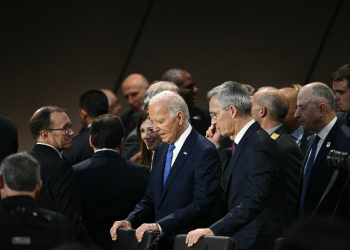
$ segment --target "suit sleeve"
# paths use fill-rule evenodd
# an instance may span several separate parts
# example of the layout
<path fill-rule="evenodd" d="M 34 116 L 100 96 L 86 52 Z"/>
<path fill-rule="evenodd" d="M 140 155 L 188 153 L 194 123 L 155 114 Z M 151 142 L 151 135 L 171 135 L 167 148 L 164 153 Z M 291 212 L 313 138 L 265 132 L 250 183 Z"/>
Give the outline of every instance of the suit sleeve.
<path fill-rule="evenodd" d="M 247 146 L 245 152 L 242 152 L 235 167 L 242 169 L 242 178 L 237 181 L 241 181 L 243 186 L 244 194 L 238 197 L 231 197 L 229 198 L 242 199 L 238 206 L 230 208 L 229 213 L 224 217 L 209 227 L 216 236 L 232 236 L 258 216 L 265 206 L 265 202 L 269 192 L 270 186 L 276 172 L 274 162 L 273 164 L 273 159 L 268 151 L 268 145 L 262 145 L 259 143 L 254 143 L 254 144 Z M 230 188 L 228 185 L 228 191 Z"/>
<path fill-rule="evenodd" d="M 72 228 L 74 232 L 74 236 L 76 241 L 90 242 L 87 233 L 81 221 L 80 213 L 81 209 L 80 204 L 80 194 L 78 186 L 74 172 L 72 167 L 68 163 L 64 163 L 55 174 L 52 182 L 51 191 L 55 201 L 57 210 L 55 211 L 65 216 L 70 222 Z"/>

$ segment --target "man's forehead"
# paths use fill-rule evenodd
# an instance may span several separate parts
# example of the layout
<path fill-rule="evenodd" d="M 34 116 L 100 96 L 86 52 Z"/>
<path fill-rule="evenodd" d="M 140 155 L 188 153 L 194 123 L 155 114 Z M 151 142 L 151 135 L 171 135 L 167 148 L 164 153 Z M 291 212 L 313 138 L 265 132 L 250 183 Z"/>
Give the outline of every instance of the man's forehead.
<path fill-rule="evenodd" d="M 52 122 L 57 123 L 65 123 L 70 122 L 70 120 L 68 116 L 65 112 L 52 112 L 51 114 L 51 118 Z"/>

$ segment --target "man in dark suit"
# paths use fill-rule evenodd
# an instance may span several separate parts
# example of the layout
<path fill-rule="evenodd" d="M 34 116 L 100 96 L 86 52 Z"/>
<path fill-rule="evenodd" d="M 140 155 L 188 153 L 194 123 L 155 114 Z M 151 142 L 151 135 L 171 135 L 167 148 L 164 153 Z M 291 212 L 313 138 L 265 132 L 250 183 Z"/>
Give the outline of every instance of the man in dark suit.
<path fill-rule="evenodd" d="M 80 189 L 82 206 L 82 217 L 89 236 L 92 242 L 103 249 L 110 250 L 112 241 L 109 234 L 109 231 L 114 221 L 125 219 L 135 206 L 144 196 L 147 186 L 149 171 L 147 167 L 136 164 L 128 160 L 120 158 L 119 154 L 125 132 L 124 127 L 120 119 L 117 116 L 105 114 L 97 117 L 91 124 L 91 131 L 90 144 L 94 150 L 94 154 L 91 158 L 73 166 Z"/>
<path fill-rule="evenodd" d="M 279 90 L 283 93 L 284 93 L 287 98 L 289 102 L 289 110 L 283 122 L 284 127 L 285 126 L 286 130 L 294 140 L 300 148 L 304 155 L 305 155 L 307 149 L 308 141 L 309 138 L 313 133 L 309 131 L 304 130 L 299 121 L 294 116 L 297 109 L 297 101 L 298 91 L 295 89 L 290 87 L 286 87 Z"/>
<path fill-rule="evenodd" d="M 189 110 L 190 120 L 191 125 L 196 129 L 198 133 L 204 136 L 207 130 L 210 125 L 210 118 L 208 109 L 200 108 L 195 106 L 196 100 L 196 95 L 198 91 L 192 76 L 186 71 L 181 69 L 171 69 L 166 71 L 160 79 L 164 81 L 169 81 L 175 83 L 179 88 L 179 95 L 183 97 L 187 105 Z"/>
<path fill-rule="evenodd" d="M 251 109 L 252 105 L 250 97 L 241 85 L 235 82 L 226 82 L 208 92 L 208 97 L 210 98 L 209 105 L 212 119 L 216 121 L 216 130 L 220 131 L 222 135 L 229 135 L 234 137 L 234 141 L 237 145 L 230 161 L 227 174 L 227 190 L 228 214 L 208 228 L 194 230 L 189 233 L 186 241 L 189 246 L 195 244 L 203 235 L 232 236 L 237 242 L 237 249 L 273 249 L 275 240 L 280 234 L 282 221 L 286 212 L 285 203 L 285 194 L 283 164 L 282 159 L 283 155 L 278 146 L 251 116 Z"/>
<path fill-rule="evenodd" d="M 145 196 L 132 213 L 123 221 L 116 221 L 111 229 L 111 236 L 114 241 L 117 237 L 116 232 L 119 227 L 136 228 L 136 237 L 140 242 L 144 232 L 148 230 L 163 233 L 164 237 L 160 241 L 160 249 L 172 249 L 174 239 L 177 234 L 184 233 L 201 226 L 208 226 L 214 218 L 215 206 L 219 198 L 220 163 L 218 154 L 214 145 L 199 134 L 188 122 L 188 108 L 182 97 L 172 91 L 164 91 L 152 98 L 149 104 L 149 111 L 150 117 L 154 124 L 154 130 L 161 136 L 163 143 L 159 144 L 154 154 L 152 171 Z M 152 221 L 156 223 L 143 223 Z"/>
<path fill-rule="evenodd" d="M 124 97 L 127 103 L 130 107 L 131 109 L 123 114 L 120 117 L 124 125 L 126 131 L 128 131 L 132 116 L 135 112 L 140 111 L 143 104 L 143 100 L 142 98 L 145 92 L 148 88 L 149 84 L 146 78 L 142 75 L 137 73 L 133 73 L 128 76 L 123 82 L 121 87 L 123 94 Z"/>
<path fill-rule="evenodd" d="M 284 226 L 287 227 L 297 220 L 296 209 L 298 188 L 300 172 L 304 156 L 297 144 L 287 132 L 282 123 L 289 110 L 288 100 L 284 94 L 276 88 L 270 87 L 266 87 L 264 88 L 260 88 L 254 95 L 252 99 L 252 116 L 254 120 L 258 122 L 261 126 L 279 146 L 283 154 L 285 163 L 283 165 L 286 175 L 286 190 L 287 206 L 288 212 Z"/>
<path fill-rule="evenodd" d="M 315 135 L 310 138 L 307 153 L 302 167 L 299 184 L 298 201 L 299 217 L 321 216 L 325 219 L 330 219 L 334 217 L 349 219 L 349 206 L 350 196 L 349 183 L 345 188 L 344 192 L 342 192 L 348 173 L 347 169 L 341 168 L 337 170 L 328 166 L 326 157 L 331 149 L 335 149 L 344 152 L 350 152 L 350 129 L 339 122 L 336 117 L 335 112 L 335 101 L 332 90 L 326 85 L 322 83 L 310 83 L 302 88 L 298 95 L 298 108 L 295 115 L 299 120 L 305 130 L 314 131 Z"/>
<path fill-rule="evenodd" d="M 54 211 L 63 215 L 70 221 L 74 234 L 75 240 L 78 241 L 88 243 L 90 242 L 86 231 L 80 219 L 80 195 L 78 185 L 71 165 L 62 158 L 59 152 L 72 146 L 72 137 L 74 133 L 71 128 L 71 122 L 64 109 L 52 106 L 46 106 L 37 110 L 30 119 L 30 130 L 33 137 L 37 142 L 30 154 L 36 158 L 41 165 L 41 179 L 43 183 L 41 191 L 37 197 L 38 205 L 43 208 Z"/>
<path fill-rule="evenodd" d="M 9 118 L 3 114 L 1 112 L 0 115 L 0 141 L 4 143 L 0 143 L 0 163 L 8 155 L 16 153 L 18 149 L 18 136 L 17 127 L 15 123 Z"/>
<path fill-rule="evenodd" d="M 81 97 L 79 101 L 80 115 L 81 122 L 83 127 L 79 134 L 72 139 L 72 147 L 64 151 L 62 155 L 64 159 L 68 162 L 73 165 L 90 158 L 94 153 L 92 148 L 89 143 L 90 129 L 90 125 L 94 119 L 98 116 L 103 114 L 107 114 L 109 105 L 107 97 L 102 91 L 98 90 L 91 90 L 84 93 Z"/>
<path fill-rule="evenodd" d="M 350 79 L 350 63 L 347 64 L 341 67 L 334 73 L 333 74 L 331 78 L 333 82 L 333 90 L 335 93 L 335 98 L 337 105 L 338 108 L 337 117 L 341 123 L 346 125 L 346 126 L 350 127 L 349 112 L 350 114 L 350 87 L 349 83 Z"/>

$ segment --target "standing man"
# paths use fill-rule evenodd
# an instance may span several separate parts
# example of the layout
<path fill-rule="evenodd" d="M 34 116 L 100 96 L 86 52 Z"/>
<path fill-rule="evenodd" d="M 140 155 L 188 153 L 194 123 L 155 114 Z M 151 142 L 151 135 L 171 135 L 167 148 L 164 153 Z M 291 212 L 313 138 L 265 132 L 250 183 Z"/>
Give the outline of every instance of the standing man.
<path fill-rule="evenodd" d="M 109 114 L 105 114 L 97 117 L 91 124 L 91 129 L 90 144 L 94 151 L 92 158 L 86 160 L 74 166 L 73 167 L 80 189 L 84 224 L 92 242 L 103 249 L 110 250 L 112 242 L 109 233 L 110 228 L 114 221 L 122 220 L 128 216 L 138 202 L 144 197 L 149 176 L 149 171 L 147 167 L 136 164 L 128 160 L 120 158 L 119 154 L 125 132 L 124 127 L 119 117 Z"/>
<path fill-rule="evenodd" d="M 261 126 L 279 146 L 284 156 L 284 162 L 283 167 L 286 174 L 286 193 L 288 214 L 285 223 L 286 228 L 298 219 L 296 211 L 298 187 L 300 172 L 304 156 L 299 147 L 288 133 L 282 123 L 289 109 L 288 101 L 285 95 L 277 89 L 272 87 L 265 87 L 259 89 L 254 95 L 252 99 L 252 116 L 254 120 L 258 122 Z"/>
<path fill-rule="evenodd" d="M 144 76 L 140 74 L 135 73 L 130 75 L 126 78 L 122 84 L 121 88 L 122 88 L 123 95 L 131 109 L 125 113 L 120 117 L 124 125 L 126 131 L 128 129 L 130 123 L 131 115 L 135 112 L 140 111 L 143 104 L 143 96 L 145 92 L 148 88 L 149 84 L 147 80 Z"/>
<path fill-rule="evenodd" d="M 161 136 L 163 143 L 159 144 L 154 154 L 152 171 L 145 196 L 124 221 L 116 221 L 111 229 L 112 240 L 117 240 L 117 231 L 118 227 L 137 228 L 136 237 L 140 242 L 146 230 L 164 233 L 164 237 L 160 241 L 160 249 L 172 249 L 175 236 L 189 231 L 200 226 L 210 225 L 216 212 L 214 208 L 219 198 L 220 166 L 219 156 L 214 145 L 199 134 L 188 122 L 188 108 L 182 97 L 171 91 L 163 91 L 152 98 L 149 104 L 150 119 L 154 122 L 154 130 Z M 156 223 L 143 223 L 152 221 Z"/>
<path fill-rule="evenodd" d="M 208 109 L 200 108 L 195 106 L 196 100 L 196 95 L 198 91 L 192 76 L 186 71 L 181 69 L 170 69 L 163 74 L 161 80 L 165 81 L 169 81 L 175 83 L 179 88 L 179 95 L 182 96 L 188 106 L 191 125 L 196 129 L 198 133 L 204 136 L 207 130 L 210 125 L 210 118 Z"/>
<path fill-rule="evenodd" d="M 350 127 L 349 112 L 350 114 L 350 87 L 349 83 L 350 79 L 350 63 L 347 64 L 339 68 L 332 76 L 333 86 L 333 90 L 335 93 L 335 97 L 336 103 L 338 107 L 338 111 L 336 115 L 341 123 L 346 125 L 346 126 Z"/>
<path fill-rule="evenodd" d="M 301 123 L 305 130 L 313 131 L 316 133 L 309 139 L 309 144 L 300 175 L 298 198 L 299 217 L 323 216 L 326 220 L 335 217 L 349 219 L 349 202 L 350 198 L 349 183 L 345 188 L 344 193 L 342 190 L 349 172 L 345 169 L 340 167 L 339 172 L 327 164 L 327 156 L 330 150 L 334 149 L 344 152 L 350 152 L 350 129 L 337 120 L 335 112 L 335 101 L 332 90 L 326 85 L 322 83 L 310 83 L 302 88 L 299 93 L 297 102 L 298 108 L 295 116 Z M 328 188 L 332 178 L 335 178 L 333 184 L 329 190 Z"/>
<path fill-rule="evenodd" d="M 0 235 L 1 247 L 4 249 L 21 249 L 21 247 L 27 247 L 31 244 L 31 247 L 41 249 L 45 246 L 49 248 L 62 243 L 72 241 L 72 234 L 70 224 L 64 216 L 38 207 L 35 198 L 40 191 L 42 184 L 40 177 L 40 163 L 26 152 L 22 152 L 6 157 L 0 165 L 0 185 L 2 201 L 0 205 L 0 229 L 2 233 Z M 11 242 L 11 245 L 5 245 Z M 19 230 L 22 233 L 18 234 Z"/>
<path fill-rule="evenodd" d="M 298 91 L 293 88 L 287 87 L 288 88 L 283 88 L 279 90 L 287 97 L 287 98 L 289 102 L 289 110 L 284 120 L 283 125 L 285 126 L 286 130 L 294 140 L 300 148 L 304 155 L 305 155 L 307 149 L 308 141 L 309 137 L 314 133 L 304 130 L 300 123 L 298 119 L 294 117 L 295 113 L 297 109 L 297 101 Z"/>
<path fill-rule="evenodd" d="M 16 153 L 18 149 L 18 133 L 16 124 L 9 118 L 3 114 L 1 112 L 0 115 L 0 141 L 3 142 L 7 142 L 5 143 L 0 143 L 0 163 L 8 155 Z"/>
<path fill-rule="evenodd" d="M 282 221 L 286 212 L 285 203 L 285 194 L 283 166 L 283 155 L 278 146 L 251 116 L 251 109 L 252 105 L 250 97 L 241 84 L 234 82 L 226 82 L 208 92 L 209 106 L 212 119 L 216 120 L 216 129 L 223 135 L 233 136 L 236 146 L 228 166 L 226 188 L 228 207 L 228 214 L 208 228 L 194 230 L 188 234 L 186 242 L 190 248 L 204 235 L 227 236 L 233 237 L 237 242 L 236 249 L 273 249 L 276 238 L 280 235 Z"/>
<path fill-rule="evenodd" d="M 80 115 L 81 122 L 83 127 L 79 134 L 72 139 L 72 147 L 64 151 L 62 155 L 64 159 L 68 162 L 73 165 L 90 158 L 93 154 L 93 150 L 90 146 L 89 142 L 90 130 L 90 125 L 95 118 L 100 115 L 108 113 L 108 100 L 106 95 L 102 91 L 98 90 L 91 90 L 84 93 L 81 97 L 79 101 Z"/>
<path fill-rule="evenodd" d="M 74 172 L 72 166 L 63 159 L 59 152 L 71 147 L 72 143 L 72 137 L 74 133 L 71 128 L 71 122 L 64 109 L 53 106 L 46 106 L 37 110 L 30 119 L 30 130 L 33 137 L 37 142 L 30 154 L 39 161 L 41 168 L 40 173 L 43 184 L 41 191 L 37 197 L 38 205 L 43 208 L 54 211 L 63 215 L 70 221 L 74 234 L 75 240 L 82 242 L 89 243 L 90 241 L 80 218 L 80 193 Z"/>

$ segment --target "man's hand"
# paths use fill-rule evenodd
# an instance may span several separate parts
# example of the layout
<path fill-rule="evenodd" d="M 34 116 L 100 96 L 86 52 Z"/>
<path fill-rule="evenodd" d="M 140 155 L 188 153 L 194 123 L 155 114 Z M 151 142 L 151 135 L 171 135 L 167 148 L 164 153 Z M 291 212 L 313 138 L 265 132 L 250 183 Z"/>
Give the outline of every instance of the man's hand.
<path fill-rule="evenodd" d="M 140 227 L 136 229 L 136 237 L 138 240 L 138 242 L 141 242 L 142 239 L 145 231 L 152 231 L 158 233 L 160 232 L 160 229 L 157 223 L 145 223 L 140 226 Z"/>
<path fill-rule="evenodd" d="M 197 243 L 200 238 L 201 237 L 206 235 L 213 236 L 215 236 L 214 235 L 213 231 L 209 228 L 204 228 L 206 229 L 197 229 L 192 231 L 188 233 L 186 240 L 186 244 L 188 244 L 188 247 L 192 247 L 193 245 Z"/>
<path fill-rule="evenodd" d="M 222 136 L 219 130 L 216 129 L 216 125 L 214 124 L 212 124 L 208 129 L 206 132 L 206 137 L 209 141 L 213 142 L 216 147 L 219 148 L 221 145 Z"/>
<path fill-rule="evenodd" d="M 110 230 L 111 237 L 114 242 L 117 238 L 117 232 L 118 228 L 123 227 L 128 229 L 132 229 L 131 223 L 129 221 L 125 221 L 125 220 L 123 221 L 115 221 L 111 229 Z"/>

